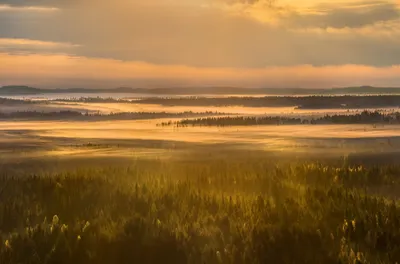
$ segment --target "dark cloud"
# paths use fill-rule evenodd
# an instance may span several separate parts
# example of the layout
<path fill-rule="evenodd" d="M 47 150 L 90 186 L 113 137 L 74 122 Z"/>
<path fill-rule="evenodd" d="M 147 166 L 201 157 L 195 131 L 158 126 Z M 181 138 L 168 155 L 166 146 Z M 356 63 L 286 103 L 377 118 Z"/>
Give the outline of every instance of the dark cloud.
<path fill-rule="evenodd" d="M 320 11 L 320 14 L 294 14 L 288 18 L 287 22 L 294 26 L 299 27 L 342 28 L 348 27 L 353 28 L 362 27 L 384 21 L 388 21 L 396 19 L 399 19 L 400 15 L 398 8 L 394 3 L 382 2 L 362 2 L 360 3 L 350 3 L 345 6 L 321 6 L 316 8 L 316 11 Z"/>

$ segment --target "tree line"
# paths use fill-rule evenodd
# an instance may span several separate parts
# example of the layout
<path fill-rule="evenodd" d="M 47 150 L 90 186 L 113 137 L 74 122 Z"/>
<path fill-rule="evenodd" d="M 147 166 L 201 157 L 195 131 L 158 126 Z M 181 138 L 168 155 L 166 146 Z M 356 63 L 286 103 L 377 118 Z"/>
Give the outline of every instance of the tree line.
<path fill-rule="evenodd" d="M 261 117 L 251 116 L 236 116 L 234 117 L 230 116 L 220 117 L 208 117 L 193 119 L 186 119 L 175 122 L 164 122 L 159 125 L 163 126 L 177 125 L 177 127 L 196 126 L 216 126 L 220 127 L 229 126 L 241 126 L 264 125 L 291 125 L 310 124 L 314 125 L 327 124 L 375 124 L 379 123 L 390 124 L 400 124 L 400 114 L 399 112 L 387 114 L 376 111 L 364 111 L 360 113 L 352 115 L 339 114 L 322 116 L 317 118 L 312 117 L 310 118 L 288 117 L 276 116 L 265 116 Z"/>
<path fill-rule="evenodd" d="M 235 97 L 217 98 L 195 97 L 169 98 L 146 98 L 135 101 L 135 103 L 148 104 L 155 104 L 169 106 L 233 106 L 256 107 L 294 107 L 300 109 L 332 109 L 336 108 L 341 109 L 364 108 L 400 107 L 400 96 L 394 95 L 378 95 L 374 96 L 278 96 L 256 97 Z"/>
<path fill-rule="evenodd" d="M 67 110 L 63 111 L 54 111 L 50 112 L 40 111 L 28 111 L 4 112 L 0 112 L 0 119 L 75 119 L 77 118 L 85 120 L 121 120 L 140 119 L 163 118 L 186 117 L 194 116 L 215 115 L 227 115 L 223 113 L 209 111 L 201 112 L 196 112 L 188 111 L 176 113 L 162 112 L 125 112 L 109 113 L 107 114 L 99 112 L 84 112 L 76 111 Z"/>
<path fill-rule="evenodd" d="M 86 97 L 36 101 L 34 100 L 20 100 L 0 98 L 0 104 L 12 103 L 43 104 L 47 104 L 52 101 L 57 102 L 73 102 L 96 103 L 124 103 L 147 104 L 154 104 L 168 106 L 233 106 L 256 107 L 294 107 L 300 109 L 327 109 L 340 108 L 345 109 L 374 108 L 391 107 L 396 108 L 400 107 L 400 95 L 355 95 L 333 96 L 318 96 L 276 96 L 254 97 L 200 97 L 196 96 L 184 97 L 155 97 L 145 98 L 123 99 L 95 97 Z"/>

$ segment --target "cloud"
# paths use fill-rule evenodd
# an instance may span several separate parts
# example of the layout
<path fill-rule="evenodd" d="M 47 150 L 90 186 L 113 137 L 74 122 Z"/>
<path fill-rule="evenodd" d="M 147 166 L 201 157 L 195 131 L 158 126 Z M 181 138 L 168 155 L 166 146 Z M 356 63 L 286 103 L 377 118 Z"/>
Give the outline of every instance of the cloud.
<path fill-rule="evenodd" d="M 34 39 L 46 42 L 71 43 L 79 45 L 72 49 L 60 48 L 60 52 L 85 57 L 121 60 L 122 61 L 144 61 L 154 65 L 184 65 L 200 68 L 249 68 L 280 67 L 308 64 L 316 66 L 351 64 L 369 65 L 378 67 L 396 65 L 400 56 L 400 24 L 390 15 L 391 1 L 373 2 L 360 1 L 352 3 L 348 1 L 336 2 L 337 4 L 323 5 L 315 0 L 293 2 L 281 0 L 269 7 L 265 1 L 241 1 L 203 0 L 184 1 L 172 0 L 154 0 L 150 1 L 132 0 L 107 1 L 103 0 L 61 0 L 57 1 L 43 0 L 28 1 L 16 0 L 14 6 L 53 6 L 59 9 L 56 13 L 30 12 L 22 14 L 18 12 L 0 12 L 0 33 L 0 38 L 9 38 Z M 266 13 L 275 16 L 276 24 L 267 23 L 260 20 Z M 0 3 L 9 4 L 15 0 L 0 0 Z M 353 18 L 347 14 L 355 14 Z"/>
<path fill-rule="evenodd" d="M 297 32 L 306 34 L 321 35 L 330 35 L 331 37 L 338 36 L 345 38 L 349 36 L 366 38 L 366 40 L 370 39 L 374 40 L 375 39 L 383 38 L 392 42 L 400 44 L 400 19 L 396 20 L 384 22 L 380 22 L 373 25 L 357 28 L 351 28 L 347 27 L 343 28 L 335 28 L 331 27 L 323 28 L 318 27 L 300 28 L 296 28 L 292 29 L 293 32 Z"/>
<path fill-rule="evenodd" d="M 63 48 L 76 47 L 79 45 L 75 45 L 67 43 L 49 42 L 36 40 L 24 39 L 23 39 L 22 39 L 0 38 L 0 47 L 19 47 L 17 46 L 24 47 L 33 47 L 54 48 Z"/>
<path fill-rule="evenodd" d="M 8 38 L 0 38 L 0 52 L 5 52 L 10 54 L 23 53 L 71 53 L 74 48 L 78 48 L 80 45 L 74 45 L 69 43 L 65 43 L 44 41 L 26 39 Z"/>
<path fill-rule="evenodd" d="M 75 3 L 80 0 L 0 0 L 0 5 L 6 5 L 14 7 L 47 7 L 59 7 L 69 5 L 72 3 Z"/>
<path fill-rule="evenodd" d="M 13 6 L 4 4 L 0 4 L 0 12 L 52 12 L 59 11 L 59 9 L 54 7 L 35 6 Z"/>
<path fill-rule="evenodd" d="M 303 14 L 299 13 L 295 14 L 291 17 L 289 17 L 287 22 L 293 26 L 300 27 L 341 28 L 358 28 L 376 24 L 377 23 L 399 19 L 400 14 L 398 8 L 394 3 L 382 2 L 361 2 L 359 3 L 350 3 L 346 5 L 321 5 L 316 7 L 313 14 Z"/>
<path fill-rule="evenodd" d="M 258 1 L 243 1 L 231 3 L 224 7 L 230 11 L 230 12 L 247 16 L 258 20 L 264 23 L 279 25 L 287 27 L 304 28 L 356 28 L 363 27 L 377 23 L 400 19 L 399 3 L 391 1 L 336 1 L 332 3 L 318 3 L 318 1 L 312 1 L 313 4 L 303 5 L 288 4 L 287 1 L 279 1 L 272 3 L 260 0 Z"/>
<path fill-rule="evenodd" d="M 0 54 L 0 59 L 5 67 L 0 73 L 1 85 L 18 84 L 24 84 L 42 87 L 114 87 L 121 86 L 144 87 L 154 86 L 163 87 L 173 85 L 199 85 L 203 86 L 220 85 L 255 87 L 326 87 L 369 84 L 379 86 L 394 86 L 400 82 L 400 66 L 384 67 L 380 68 L 360 65 L 327 66 L 319 67 L 308 65 L 302 65 L 282 67 L 248 68 L 203 68 L 178 65 L 159 65 L 143 62 L 133 61 L 125 62 L 116 60 L 75 57 L 64 55 L 39 55 L 35 54 L 25 55 Z"/>

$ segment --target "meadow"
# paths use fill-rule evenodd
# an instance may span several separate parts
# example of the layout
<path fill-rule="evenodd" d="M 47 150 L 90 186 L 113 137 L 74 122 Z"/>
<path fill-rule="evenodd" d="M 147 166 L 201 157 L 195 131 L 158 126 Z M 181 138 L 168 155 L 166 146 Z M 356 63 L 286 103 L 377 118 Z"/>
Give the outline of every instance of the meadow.
<path fill-rule="evenodd" d="M 63 102 L 27 102 L 8 99 L 0 103 L 13 111 L 4 112 L 0 127 L 0 263 L 14 264 L 131 263 L 395 263 L 400 261 L 400 204 L 399 125 L 392 123 L 398 116 L 397 112 L 377 109 L 365 112 L 334 108 L 331 113 L 280 108 L 223 107 L 190 112 L 187 108 L 155 105 L 136 111 L 126 111 L 126 106 L 139 107 L 133 103 Z M 267 121 L 277 119 L 298 120 L 309 119 L 322 120 L 318 125 L 304 124 L 268 125 Z M 193 122 L 186 126 L 176 127 L 179 122 Z M 168 126 L 156 126 L 171 119 Z M 340 120 L 329 125 L 322 121 Z M 255 120 L 267 120 L 254 126 Z M 47 111 L 39 111 L 34 107 L 43 107 Z M 386 122 L 372 126 L 378 120 Z M 165 111 L 154 111 L 157 106 Z"/>

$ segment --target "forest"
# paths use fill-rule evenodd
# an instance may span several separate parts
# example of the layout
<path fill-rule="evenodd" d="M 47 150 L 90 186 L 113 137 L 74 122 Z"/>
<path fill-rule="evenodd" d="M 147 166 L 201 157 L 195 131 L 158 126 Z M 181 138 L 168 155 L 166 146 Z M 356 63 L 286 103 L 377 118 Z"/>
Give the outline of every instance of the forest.
<path fill-rule="evenodd" d="M 223 113 L 209 111 L 203 112 L 196 112 L 188 111 L 175 113 L 161 112 L 125 112 L 109 113 L 109 114 L 97 112 L 85 112 L 66 110 L 62 110 L 60 111 L 20 111 L 4 113 L 0 112 L 0 119 L 8 120 L 9 119 L 49 120 L 82 120 L 86 121 L 117 120 L 134 120 L 143 119 L 166 118 L 191 117 L 202 116 L 207 116 L 212 115 L 216 116 L 221 115 L 228 115 Z"/>
<path fill-rule="evenodd" d="M 363 109 L 368 108 L 396 108 L 400 107 L 400 96 L 396 95 L 347 95 L 343 96 L 277 96 L 255 97 L 227 97 L 223 98 L 201 97 L 161 98 L 147 98 L 139 100 L 135 100 L 134 103 L 147 104 L 157 104 L 167 106 L 233 106 L 256 107 L 295 107 L 301 109 L 326 109 L 339 108 L 346 109 L 359 108 Z"/>
<path fill-rule="evenodd" d="M 205 161 L 198 158 L 172 161 L 137 160 L 130 164 L 115 166 L 82 167 L 77 165 L 75 170 L 58 166 L 58 171 L 49 174 L 27 170 L 20 175 L 6 174 L 1 177 L 0 228 L 1 232 L 0 263 L 30 263 L 34 264 L 53 263 L 205 263 L 394 263 L 400 260 L 400 208 L 395 199 L 400 182 L 400 168 L 397 164 L 376 166 L 348 163 L 345 158 L 341 162 L 312 161 L 273 161 L 267 158 L 252 155 L 240 159 L 237 155 Z"/>
<path fill-rule="evenodd" d="M 382 113 L 378 111 L 362 111 L 361 113 L 351 114 L 343 114 L 327 115 L 320 117 L 305 117 L 301 118 L 297 117 L 281 116 L 234 116 L 212 117 L 208 117 L 193 119 L 184 119 L 180 121 L 172 122 L 163 122 L 158 125 L 163 126 L 168 126 L 173 125 L 178 127 L 195 126 L 216 126 L 220 127 L 229 126 L 243 126 L 266 125 L 303 125 L 307 124 L 314 125 L 339 124 L 400 124 L 400 112 L 390 113 Z"/>
<path fill-rule="evenodd" d="M 115 103 L 138 104 L 150 104 L 166 106 L 232 106 L 255 107 L 291 107 L 301 109 L 355 109 L 378 108 L 400 108 L 400 95 L 343 95 L 339 96 L 321 95 L 309 95 L 307 96 L 267 96 L 261 97 L 239 96 L 217 97 L 192 96 L 176 97 L 153 97 L 145 98 L 135 97 L 129 98 L 97 97 L 60 98 L 51 100 L 11 99 L 0 97 L 0 104 L 14 104 L 18 103 L 27 104 L 48 104 L 52 102 L 71 103 L 75 102 L 79 103 Z"/>

